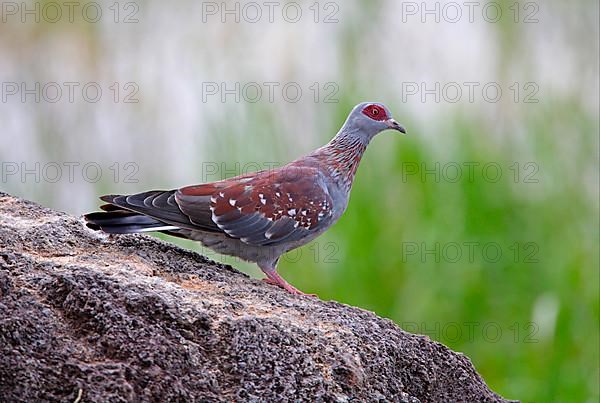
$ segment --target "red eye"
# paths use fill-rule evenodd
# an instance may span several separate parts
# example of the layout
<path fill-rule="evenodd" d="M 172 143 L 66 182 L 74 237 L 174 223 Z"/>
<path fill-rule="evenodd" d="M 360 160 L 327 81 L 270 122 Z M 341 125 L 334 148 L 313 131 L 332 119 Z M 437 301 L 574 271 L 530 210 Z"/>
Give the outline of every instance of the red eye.
<path fill-rule="evenodd" d="M 373 105 L 369 105 L 362 110 L 362 113 L 370 118 L 374 120 L 381 121 L 385 120 L 389 118 L 386 113 L 385 109 L 378 105 L 371 104 Z"/>

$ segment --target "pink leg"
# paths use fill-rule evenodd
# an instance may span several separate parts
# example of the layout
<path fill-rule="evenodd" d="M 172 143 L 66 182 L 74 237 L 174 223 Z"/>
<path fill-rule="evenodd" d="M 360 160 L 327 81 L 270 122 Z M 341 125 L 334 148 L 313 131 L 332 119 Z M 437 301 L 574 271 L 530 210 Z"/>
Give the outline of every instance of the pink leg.
<path fill-rule="evenodd" d="M 287 282 L 277 273 L 275 269 L 267 268 L 269 269 L 265 269 L 261 268 L 268 278 L 263 279 L 266 283 L 278 286 L 284 289 L 292 294 L 309 296 L 318 297 L 314 294 L 308 294 L 304 293 L 291 285 Z"/>

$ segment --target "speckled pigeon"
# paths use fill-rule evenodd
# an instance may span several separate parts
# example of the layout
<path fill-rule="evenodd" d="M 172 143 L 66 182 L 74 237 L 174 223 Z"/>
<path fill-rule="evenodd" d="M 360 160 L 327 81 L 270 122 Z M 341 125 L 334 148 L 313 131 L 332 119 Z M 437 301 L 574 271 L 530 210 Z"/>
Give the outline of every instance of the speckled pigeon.
<path fill-rule="evenodd" d="M 219 253 L 234 256 L 256 263 L 265 274 L 267 282 L 277 285 L 294 294 L 305 294 L 288 283 L 277 273 L 276 268 L 280 256 L 313 240 L 337 221 L 346 209 L 353 180 L 361 158 L 371 139 L 380 132 L 390 128 L 405 134 L 405 129 L 393 119 L 387 107 L 380 103 L 364 102 L 354 107 L 341 129 L 329 143 L 311 153 L 277 169 L 256 172 L 211 183 L 190 186 L 168 191 L 156 190 L 130 195 L 107 195 L 100 198 L 108 203 L 100 207 L 103 211 L 84 215 L 89 228 L 112 234 L 119 234 L 156 231 L 197 241 Z"/>

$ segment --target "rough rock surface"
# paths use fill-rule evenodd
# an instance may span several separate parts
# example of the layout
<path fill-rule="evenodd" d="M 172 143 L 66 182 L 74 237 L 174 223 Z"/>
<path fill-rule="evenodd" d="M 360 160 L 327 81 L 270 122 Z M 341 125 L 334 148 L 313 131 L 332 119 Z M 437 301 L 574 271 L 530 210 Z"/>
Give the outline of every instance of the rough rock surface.
<path fill-rule="evenodd" d="M 360 309 L 307 297 L 293 296 L 226 266 L 148 236 L 130 235 L 110 239 L 86 229 L 79 219 L 0 193 L 0 402 L 25 401 L 161 401 L 362 401 L 438 402 L 459 401 L 505 401 L 488 388 L 467 357 L 425 337 L 404 332 L 392 322 Z"/>

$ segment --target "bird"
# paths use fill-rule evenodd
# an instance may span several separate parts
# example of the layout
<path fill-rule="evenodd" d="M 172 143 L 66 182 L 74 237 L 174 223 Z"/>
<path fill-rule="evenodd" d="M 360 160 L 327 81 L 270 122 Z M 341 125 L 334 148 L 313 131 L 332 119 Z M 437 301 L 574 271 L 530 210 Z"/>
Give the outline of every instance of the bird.
<path fill-rule="evenodd" d="M 154 190 L 128 195 L 104 195 L 99 198 L 107 204 L 99 206 L 102 211 L 85 214 L 84 219 L 88 228 L 110 234 L 159 232 L 196 241 L 218 253 L 237 257 L 256 264 L 266 276 L 264 281 L 282 288 L 292 294 L 307 295 L 284 280 L 277 272 L 277 264 L 283 254 L 308 243 L 323 233 L 338 221 L 347 208 L 354 178 L 363 154 L 373 137 L 383 131 L 390 129 L 406 134 L 405 128 L 392 118 L 390 111 L 384 104 L 376 102 L 362 102 L 355 106 L 336 135 L 325 145 L 306 155 L 278 168 L 254 172 L 214 182 L 187 186 L 171 190 Z"/>

